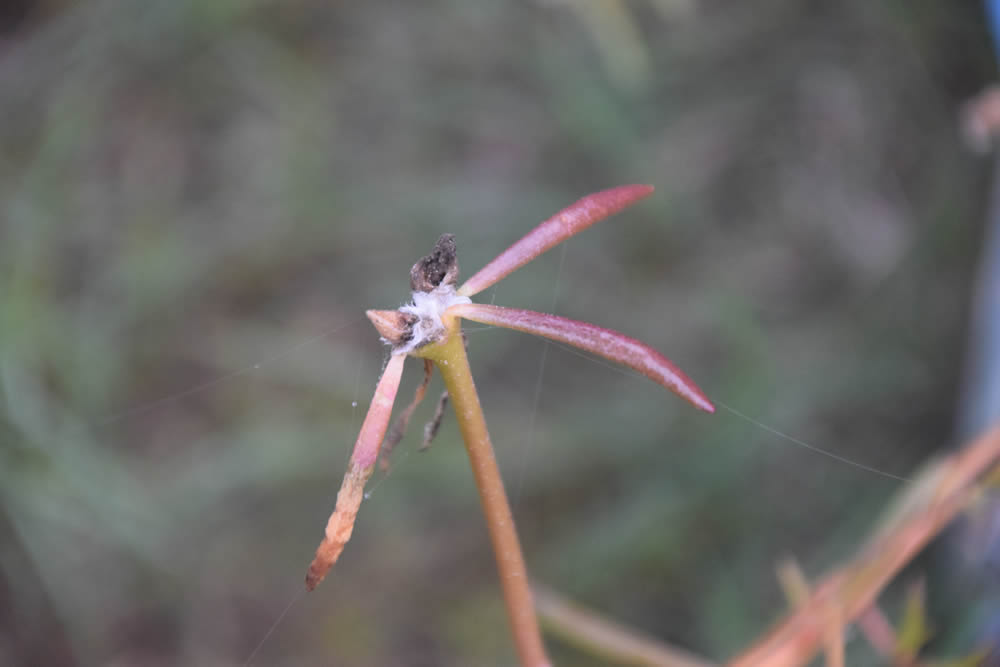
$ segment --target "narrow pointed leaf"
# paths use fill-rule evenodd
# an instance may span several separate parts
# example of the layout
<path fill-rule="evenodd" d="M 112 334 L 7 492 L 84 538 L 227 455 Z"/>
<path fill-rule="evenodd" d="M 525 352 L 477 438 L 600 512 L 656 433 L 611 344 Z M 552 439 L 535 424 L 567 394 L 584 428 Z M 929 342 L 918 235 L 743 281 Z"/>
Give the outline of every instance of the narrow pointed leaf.
<path fill-rule="evenodd" d="M 387 430 L 394 402 L 398 389 L 406 355 L 394 354 L 390 358 L 376 387 L 373 399 L 362 425 L 350 460 L 351 464 L 356 465 L 360 468 L 369 468 L 374 465 L 378 456 L 382 441 Z"/>
<path fill-rule="evenodd" d="M 457 291 L 460 295 L 471 296 L 493 285 L 520 267 L 536 258 L 551 248 L 599 221 L 650 195 L 655 189 L 648 185 L 626 185 L 591 194 L 581 199 L 540 224 L 498 256 L 472 277 Z"/>
<path fill-rule="evenodd" d="M 379 381 L 356 443 L 341 487 L 338 493 L 335 508 L 328 521 L 324 538 L 318 548 L 306 576 L 306 588 L 312 591 L 322 580 L 339 557 L 352 534 L 355 521 L 364 493 L 365 484 L 373 471 L 384 436 L 388 427 L 394 401 L 397 393 L 406 355 L 392 355 Z"/>
<path fill-rule="evenodd" d="M 691 379 L 660 353 L 646 344 L 615 331 L 553 315 L 518 309 L 475 303 L 455 305 L 449 308 L 448 314 L 485 324 L 513 329 L 545 337 L 577 347 L 633 369 L 669 389 L 699 409 L 711 413 L 715 411 L 714 405 Z"/>

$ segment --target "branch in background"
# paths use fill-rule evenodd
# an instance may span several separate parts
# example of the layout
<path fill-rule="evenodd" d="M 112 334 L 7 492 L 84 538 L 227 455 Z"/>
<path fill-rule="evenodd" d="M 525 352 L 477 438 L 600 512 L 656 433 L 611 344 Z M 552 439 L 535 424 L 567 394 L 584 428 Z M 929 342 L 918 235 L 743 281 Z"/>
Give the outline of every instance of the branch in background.
<path fill-rule="evenodd" d="M 798 562 L 791 556 L 777 563 L 776 571 L 777 577 L 787 599 L 794 610 L 808 601 L 810 587 L 807 579 Z M 832 619 L 827 629 L 826 640 L 826 661 L 827 667 L 843 667 L 844 661 L 844 653 L 843 624 L 837 619 Z"/>
<path fill-rule="evenodd" d="M 895 630 L 880 608 L 873 605 L 859 615 L 857 622 L 858 626 L 876 652 L 889 664 L 897 664 L 895 658 L 896 647 L 898 641 Z"/>
<path fill-rule="evenodd" d="M 536 604 L 540 618 L 548 631 L 589 654 L 622 664 L 652 667 L 710 667 L 714 664 L 697 656 L 620 625 L 594 612 L 576 604 L 544 587 L 533 585 Z"/>
<path fill-rule="evenodd" d="M 827 639 L 831 624 L 853 622 L 872 606 L 880 592 L 899 571 L 955 518 L 958 513 L 980 498 L 978 478 L 1000 461 L 1000 425 L 996 425 L 959 452 L 931 466 L 906 489 L 904 506 L 911 509 L 877 531 L 875 537 L 867 542 L 853 562 L 832 572 L 822 579 L 805 602 L 759 641 L 729 663 L 733 667 L 779 667 L 804 664 L 811 659 Z"/>

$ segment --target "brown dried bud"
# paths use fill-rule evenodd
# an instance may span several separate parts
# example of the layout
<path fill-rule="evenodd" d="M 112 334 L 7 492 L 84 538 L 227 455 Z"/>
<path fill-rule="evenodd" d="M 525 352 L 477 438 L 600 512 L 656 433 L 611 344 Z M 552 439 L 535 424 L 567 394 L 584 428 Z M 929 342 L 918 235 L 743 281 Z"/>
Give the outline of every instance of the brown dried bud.
<path fill-rule="evenodd" d="M 415 263 L 411 269 L 410 287 L 412 291 L 429 292 L 443 284 L 455 285 L 458 275 L 457 249 L 454 234 L 444 234 L 437 241 L 431 253 Z"/>
<path fill-rule="evenodd" d="M 395 347 L 406 343 L 413 337 L 413 326 L 419 318 L 414 315 L 394 310 L 369 310 L 365 313 L 380 335 L 386 342 Z"/>

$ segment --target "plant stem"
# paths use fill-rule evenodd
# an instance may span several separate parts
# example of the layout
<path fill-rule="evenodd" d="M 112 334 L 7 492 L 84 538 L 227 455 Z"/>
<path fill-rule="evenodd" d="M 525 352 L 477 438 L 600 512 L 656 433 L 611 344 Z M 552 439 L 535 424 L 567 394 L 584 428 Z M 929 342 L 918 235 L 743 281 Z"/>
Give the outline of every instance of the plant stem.
<path fill-rule="evenodd" d="M 494 551 L 508 614 L 517 651 L 523 666 L 540 667 L 550 665 L 542 640 L 524 560 L 512 515 L 468 361 L 457 318 L 447 318 L 446 324 L 450 334 L 446 341 L 418 350 L 417 355 L 433 360 L 439 368 L 454 405 L 456 416 L 476 482 Z"/>
<path fill-rule="evenodd" d="M 676 648 L 607 619 L 592 611 L 574 603 L 554 592 L 536 584 L 535 591 L 539 613 L 548 631 L 591 655 L 615 664 L 655 667 L 714 667 L 711 663 L 682 649 Z"/>

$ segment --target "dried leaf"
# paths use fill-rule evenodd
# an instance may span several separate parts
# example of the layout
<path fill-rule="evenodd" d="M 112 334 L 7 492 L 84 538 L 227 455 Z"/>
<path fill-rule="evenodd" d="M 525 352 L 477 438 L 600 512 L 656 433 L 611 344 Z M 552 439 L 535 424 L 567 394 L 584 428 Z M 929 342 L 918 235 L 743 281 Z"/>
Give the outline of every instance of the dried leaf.
<path fill-rule="evenodd" d="M 324 537 L 308 570 L 306 577 L 306 588 L 311 591 L 321 582 L 338 558 L 352 533 L 354 524 L 364 493 L 364 487 L 374 468 L 382 441 L 388 427 L 394 401 L 397 393 L 406 355 L 392 355 L 379 381 L 353 451 L 333 512 L 329 518 Z"/>

